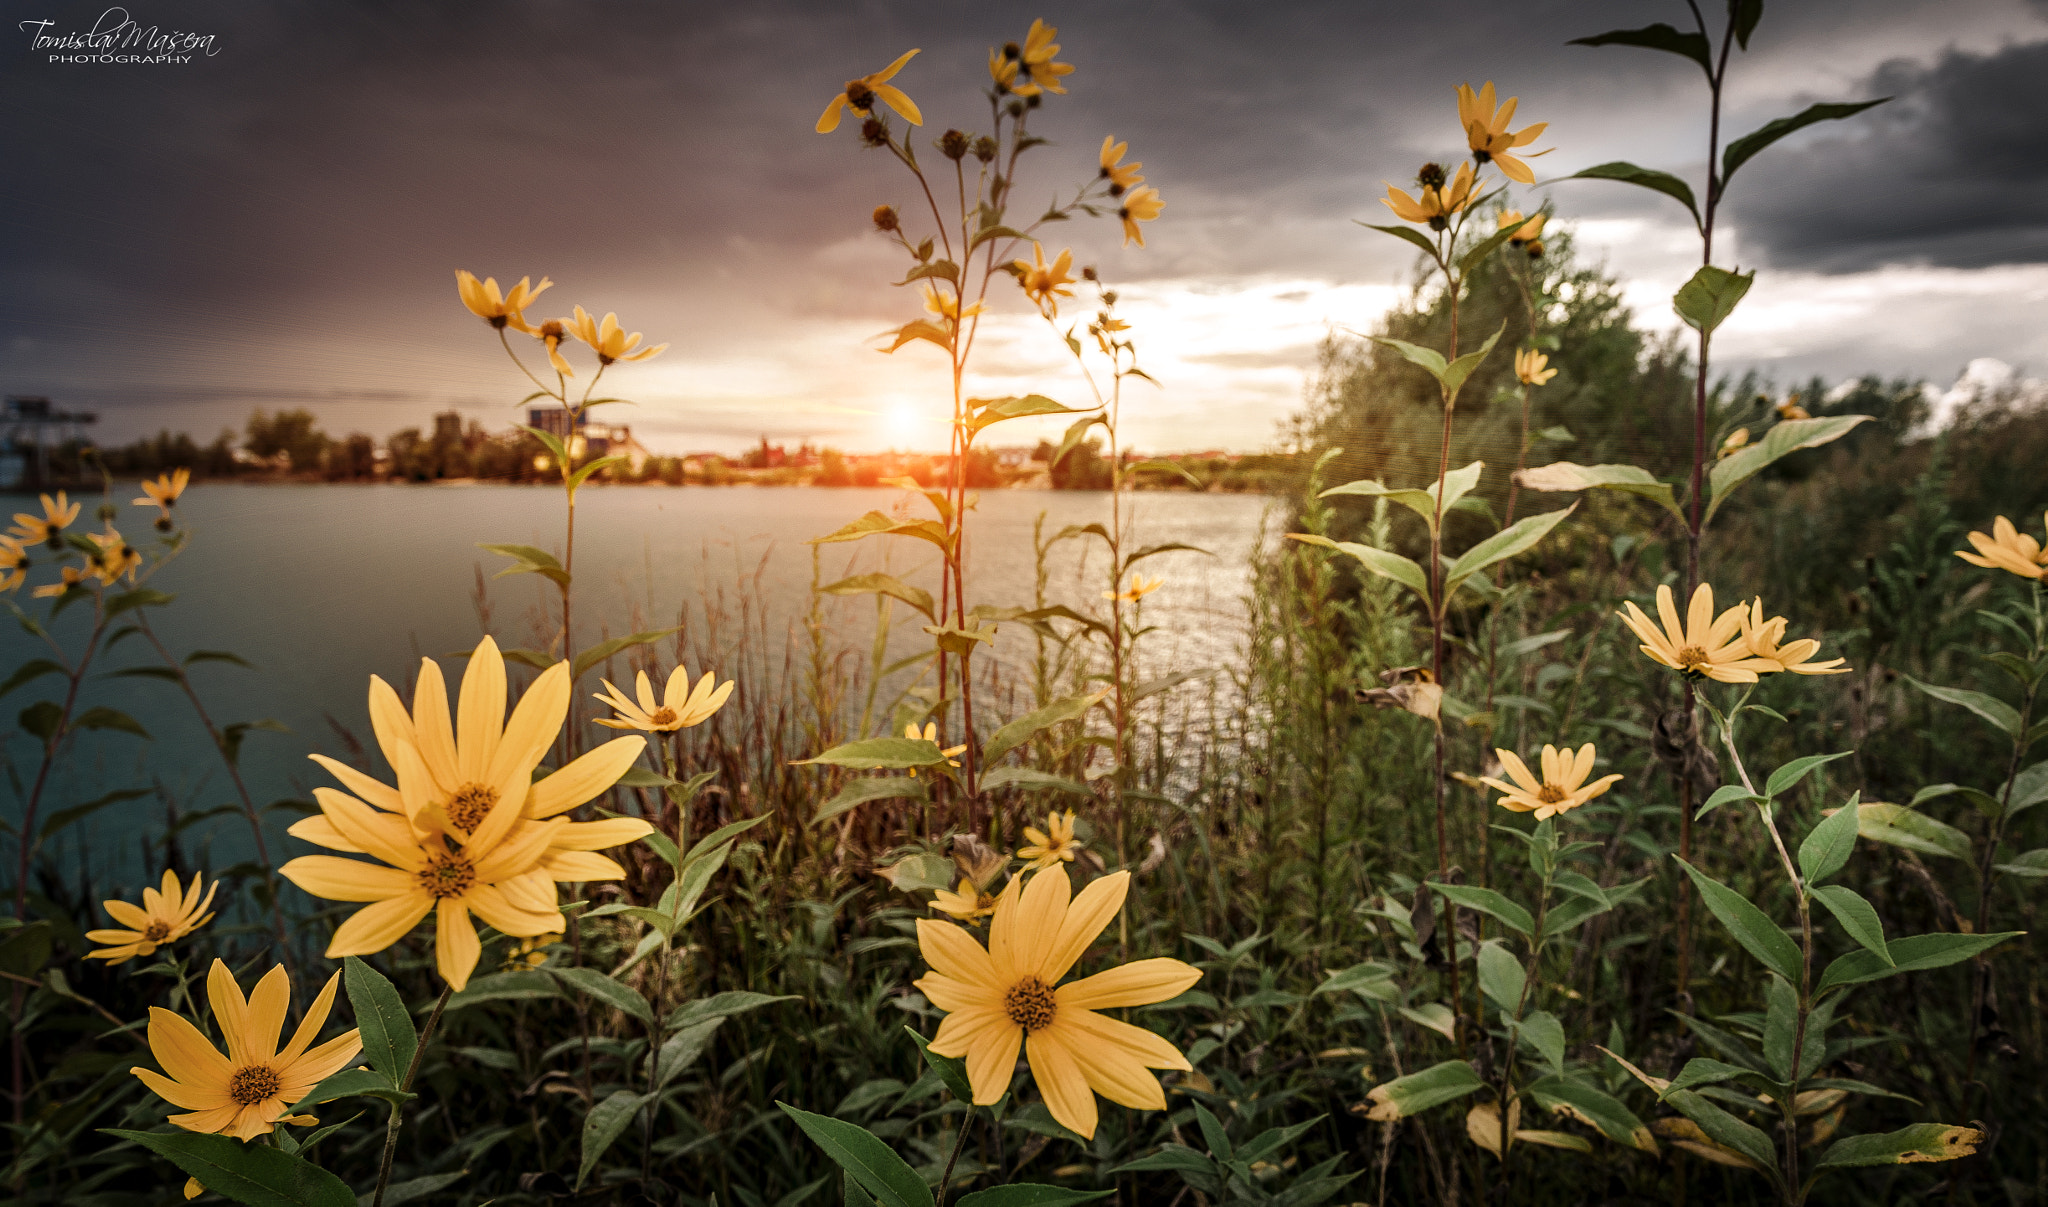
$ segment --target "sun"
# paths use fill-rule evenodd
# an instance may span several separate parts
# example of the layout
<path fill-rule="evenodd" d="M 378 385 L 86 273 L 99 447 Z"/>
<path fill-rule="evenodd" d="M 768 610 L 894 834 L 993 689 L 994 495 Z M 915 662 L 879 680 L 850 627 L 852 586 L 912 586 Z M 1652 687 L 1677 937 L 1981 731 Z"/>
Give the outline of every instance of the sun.
<path fill-rule="evenodd" d="M 884 414 L 884 426 L 890 445 L 908 448 L 914 446 L 922 424 L 916 408 L 910 403 L 898 403 L 890 407 Z"/>

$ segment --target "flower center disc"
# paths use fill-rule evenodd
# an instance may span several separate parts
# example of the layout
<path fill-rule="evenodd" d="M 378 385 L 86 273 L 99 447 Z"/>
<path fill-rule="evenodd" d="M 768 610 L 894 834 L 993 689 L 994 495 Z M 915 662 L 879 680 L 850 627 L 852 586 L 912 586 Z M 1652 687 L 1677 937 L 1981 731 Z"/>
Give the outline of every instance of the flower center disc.
<path fill-rule="evenodd" d="M 1556 804 L 1566 799 L 1568 794 L 1559 786 L 1546 782 L 1542 786 L 1536 796 L 1539 801 L 1546 804 Z"/>
<path fill-rule="evenodd" d="M 252 1065 L 238 1069 L 232 1076 L 229 1083 L 229 1094 L 234 1101 L 243 1106 L 255 1105 L 276 1095 L 280 1088 L 280 1080 L 276 1071 L 266 1065 Z"/>
<path fill-rule="evenodd" d="M 1035 975 L 1025 977 L 1012 986 L 1005 994 L 1004 1007 L 1009 1018 L 1028 1033 L 1044 1028 L 1053 1021 L 1057 1007 L 1054 991 Z"/>
<path fill-rule="evenodd" d="M 461 897 L 476 881 L 475 873 L 469 862 L 457 856 L 431 858 L 428 866 L 418 873 L 419 881 L 426 892 L 438 899 Z"/>
<path fill-rule="evenodd" d="M 168 938 L 170 931 L 169 925 L 161 921 L 151 921 L 144 930 L 143 935 L 145 940 L 155 943 L 162 943 Z"/>
<path fill-rule="evenodd" d="M 678 719 L 677 713 L 673 709 L 665 707 L 651 715 L 650 722 L 657 726 L 674 725 Z"/>
<path fill-rule="evenodd" d="M 484 785 L 472 783 L 460 787 L 445 807 L 449 821 L 465 833 L 473 833 L 489 814 L 490 810 L 497 803 L 499 794 L 496 789 Z"/>
<path fill-rule="evenodd" d="M 1696 673 L 1704 669 L 1708 663 L 1707 652 L 1697 646 L 1686 646 L 1678 651 L 1677 660 L 1681 670 L 1687 673 Z"/>

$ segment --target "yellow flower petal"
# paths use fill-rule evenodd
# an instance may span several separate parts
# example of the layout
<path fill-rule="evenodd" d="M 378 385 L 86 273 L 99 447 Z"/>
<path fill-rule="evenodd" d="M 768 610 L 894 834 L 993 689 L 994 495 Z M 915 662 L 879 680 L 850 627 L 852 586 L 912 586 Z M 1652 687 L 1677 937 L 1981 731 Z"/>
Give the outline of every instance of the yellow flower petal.
<path fill-rule="evenodd" d="M 366 955 L 385 949 L 409 933 L 434 905 L 435 899 L 421 888 L 407 894 L 371 904 L 345 920 L 337 929 L 326 951 L 327 958 L 339 958 L 349 955 Z"/>
<path fill-rule="evenodd" d="M 640 756 L 647 741 L 638 735 L 617 738 L 577 758 L 555 773 L 532 785 L 526 797 L 525 813 L 528 818 L 549 818 L 586 802 L 613 786 Z"/>
<path fill-rule="evenodd" d="M 1075 1055 L 1060 1038 L 1056 1027 L 1047 1027 L 1026 1036 L 1026 1053 L 1033 1077 L 1049 1111 L 1057 1122 L 1085 1138 L 1092 1139 L 1098 1120 L 1094 1095 Z"/>
<path fill-rule="evenodd" d="M 161 1067 L 174 1079 L 187 1085 L 202 1086 L 217 1083 L 224 1085 L 235 1068 L 189 1021 L 171 1011 L 151 1006 L 149 1014 L 148 1040 L 151 1052 Z"/>
<path fill-rule="evenodd" d="M 472 653 L 460 689 L 456 738 L 457 764 L 460 779 L 465 782 L 483 782 L 502 731 L 505 714 L 506 678 L 503 658 L 494 640 L 486 634 Z"/>
<path fill-rule="evenodd" d="M 1059 987 L 1054 992 L 1059 1006 L 1095 1010 L 1153 1004 L 1176 996 L 1200 980 L 1200 971 L 1176 959 L 1155 958 L 1135 961 Z"/>
<path fill-rule="evenodd" d="M 464 988 L 480 957 L 481 945 L 462 899 L 444 898 L 438 903 L 435 952 L 438 969 L 444 980 L 458 992 Z"/>
<path fill-rule="evenodd" d="M 1130 872 L 1121 870 L 1093 880 L 1067 906 L 1055 941 L 1047 953 L 1040 975 L 1047 984 L 1056 984 L 1073 966 L 1123 906 L 1129 888 Z"/>

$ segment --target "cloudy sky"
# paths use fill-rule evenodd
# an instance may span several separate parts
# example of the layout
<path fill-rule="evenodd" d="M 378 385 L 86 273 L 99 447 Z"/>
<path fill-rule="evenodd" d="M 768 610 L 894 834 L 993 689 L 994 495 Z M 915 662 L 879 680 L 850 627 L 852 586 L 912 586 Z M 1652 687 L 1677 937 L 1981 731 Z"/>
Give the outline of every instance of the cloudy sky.
<path fill-rule="evenodd" d="M 1678 0 L 1314 0 L 1087 0 L 1033 3 L 386 2 L 285 5 L 129 0 L 137 24 L 211 36 L 186 64 L 55 63 L 31 39 L 117 23 L 102 0 L 8 0 L 0 42 L 0 214 L 0 388 L 99 410 L 107 440 L 169 425 L 207 435 L 258 407 L 309 406 L 330 432 L 388 433 L 450 406 L 503 425 L 526 383 L 456 298 L 452 270 L 557 282 L 534 314 L 610 309 L 669 351 L 606 379 L 640 404 L 622 415 L 657 450 L 734 449 L 763 434 L 859 449 L 942 446 L 947 397 L 941 358 L 922 346 L 883 357 L 873 337 L 919 309 L 867 215 L 878 202 L 910 203 L 914 186 L 892 160 L 811 127 L 841 82 L 921 47 L 897 82 L 924 108 L 926 133 L 987 123 L 985 54 L 1041 16 L 1059 27 L 1071 90 L 1032 119 L 1053 145 L 1034 152 L 1019 185 L 1029 205 L 1091 175 L 1102 135 L 1126 139 L 1169 205 L 1142 248 L 1120 248 L 1112 221 L 1074 222 L 1058 234 L 1120 287 L 1156 389 L 1132 395 L 1125 431 L 1145 449 L 1259 448 L 1299 399 L 1314 347 L 1330 328 L 1365 330 L 1413 278 L 1406 248 L 1353 223 L 1388 220 L 1376 197 L 1426 159 L 1460 152 L 1453 86 L 1492 79 L 1549 129 L 1543 179 L 1617 158 L 1700 178 L 1705 144 L 1702 73 L 1682 59 L 1639 50 L 1566 46 L 1570 37 L 1686 16 Z M 1758 366 L 1782 380 L 1872 372 L 1950 382 L 1970 359 L 1991 356 L 2039 374 L 2048 340 L 2048 0 L 1774 0 L 1732 82 L 1728 127 L 1737 134 L 1816 100 L 1897 98 L 1859 118 L 1797 134 L 1750 163 L 1732 188 L 1716 260 L 1764 270 L 1718 346 L 1730 368 Z M 1572 182 L 1517 194 L 1525 209 L 1549 197 L 1655 326 L 1698 256 L 1689 221 L 1666 199 L 1616 184 Z M 1056 338 L 1002 291 L 973 390 L 1083 396 Z"/>

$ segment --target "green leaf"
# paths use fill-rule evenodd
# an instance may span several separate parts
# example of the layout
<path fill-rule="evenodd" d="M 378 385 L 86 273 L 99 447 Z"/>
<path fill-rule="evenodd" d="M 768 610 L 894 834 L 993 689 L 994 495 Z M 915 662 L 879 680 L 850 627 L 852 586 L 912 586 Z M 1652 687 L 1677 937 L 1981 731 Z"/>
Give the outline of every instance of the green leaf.
<path fill-rule="evenodd" d="M 138 588 L 112 597 L 107 601 L 106 618 L 110 620 L 128 611 L 143 607 L 161 607 L 173 602 L 176 596 L 151 588 Z"/>
<path fill-rule="evenodd" d="M 683 857 L 683 864 L 686 868 L 710 856 L 714 848 L 767 821 L 771 815 L 765 813 L 729 823 L 694 843 L 687 855 Z M 721 853 L 717 858 L 722 861 L 724 857 Z"/>
<path fill-rule="evenodd" d="M 1331 974 L 1313 990 L 1311 996 L 1334 992 L 1350 991 L 1375 1000 L 1394 1002 L 1399 1000 L 1400 990 L 1393 980 L 1396 970 L 1392 965 L 1378 962 L 1367 962 Z"/>
<path fill-rule="evenodd" d="M 15 689 L 44 675 L 65 673 L 63 667 L 58 663 L 45 659 L 32 659 L 23 663 L 0 684 L 0 697 L 3 697 Z"/>
<path fill-rule="evenodd" d="M 1593 166 L 1580 171 L 1565 179 L 1601 179 L 1633 184 L 1669 196 L 1683 204 L 1699 229 L 1702 225 L 1696 200 L 1688 184 L 1681 179 L 1668 173 L 1646 169 L 1624 161 L 1614 161 Z"/>
<path fill-rule="evenodd" d="M 1779 422 L 1773 425 L 1761 439 L 1716 462 L 1709 471 L 1709 500 L 1702 522 L 1710 519 L 1735 488 L 1771 464 L 1792 452 L 1820 446 L 1838 439 L 1872 417 L 1863 415 L 1844 415 Z"/>
<path fill-rule="evenodd" d="M 1434 261 L 1438 259 L 1438 251 L 1436 245 L 1428 238 L 1412 227 L 1370 224 L 1353 220 L 1361 226 L 1399 238 L 1415 246 Z"/>
<path fill-rule="evenodd" d="M 383 1201 L 385 1207 L 398 1207 L 402 1204 L 429 1197 L 469 1177 L 469 1170 L 462 1169 L 440 1174 L 428 1175 L 387 1185 Z"/>
<path fill-rule="evenodd" d="M 47 744 L 57 736 L 64 719 L 64 709 L 54 701 L 43 700 L 35 702 L 22 710 L 18 715 L 18 724 L 23 731 Z"/>
<path fill-rule="evenodd" d="M 1458 261 L 1458 271 L 1461 276 L 1468 275 L 1474 267 L 1520 232 L 1523 227 L 1541 215 L 1531 215 L 1515 225 L 1501 227 L 1472 247 Z"/>
<path fill-rule="evenodd" d="M 618 454 L 594 459 L 571 473 L 565 483 L 566 489 L 571 495 L 591 476 L 611 466 L 625 462 L 627 458 Z"/>
<path fill-rule="evenodd" d="M 900 535 L 928 541 L 944 552 L 951 552 L 951 537 L 943 525 L 933 520 L 899 521 L 880 511 L 870 511 L 860 518 L 825 536 L 808 540 L 808 544 L 838 543 L 857 540 L 874 535 Z"/>
<path fill-rule="evenodd" d="M 1858 833 L 1864 838 L 1924 854 L 1967 860 L 1971 857 L 1971 840 L 1963 831 L 1926 815 L 1900 806 L 1884 803 L 1869 803 L 1857 807 Z"/>
<path fill-rule="evenodd" d="M 1098 412 L 1075 421 L 1065 432 L 1059 445 L 1048 462 L 1048 468 L 1055 466 L 1075 447 L 1079 445 L 1090 427 L 1100 423 L 1107 427 L 1107 418 Z"/>
<path fill-rule="evenodd" d="M 1498 940 L 1488 940 L 1480 945 L 1476 960 L 1481 989 L 1505 1015 L 1513 1016 L 1519 1009 L 1526 986 L 1526 975 L 1518 959 Z"/>
<path fill-rule="evenodd" d="M 1537 1105 L 1555 1113 L 1568 1115 L 1594 1127 L 1612 1141 L 1643 1151 L 1655 1153 L 1658 1147 L 1648 1128 L 1622 1103 L 1610 1095 L 1573 1078 L 1551 1074 L 1530 1084 L 1526 1091 Z"/>
<path fill-rule="evenodd" d="M 935 1198 L 920 1176 L 880 1139 L 858 1125 L 803 1111 L 778 1102 L 777 1106 L 798 1124 L 807 1136 L 883 1207 L 932 1207 Z"/>
<path fill-rule="evenodd" d="M 906 285 L 921 279 L 936 278 L 958 283 L 959 267 L 952 261 L 941 258 L 920 265 L 909 272 L 903 280 L 895 283 L 899 286 Z"/>
<path fill-rule="evenodd" d="M 1530 516 L 1487 538 L 1458 557 L 1445 574 L 1445 598 L 1449 599 L 1470 576 L 1493 565 L 1519 555 L 1535 545 L 1576 509 L 1576 502 L 1569 507 Z"/>
<path fill-rule="evenodd" d="M 1546 492 L 1572 492 L 1593 489 L 1607 489 L 1646 498 L 1658 504 L 1675 517 L 1684 520 L 1684 514 L 1676 503 L 1671 486 L 1658 480 L 1647 471 L 1633 465 L 1609 464 L 1586 466 L 1566 461 L 1516 472 L 1514 480 L 1527 489 Z"/>
<path fill-rule="evenodd" d="M 1924 683 L 1909 675 L 1903 675 L 1906 680 L 1925 694 L 1941 701 L 1962 706 L 1989 722 L 2011 737 L 2018 739 L 2023 737 L 2020 718 L 2017 711 L 2003 701 L 1983 693 L 1957 688 L 1940 687 Z"/>
<path fill-rule="evenodd" d="M 581 1131 L 582 1149 L 576 1187 L 580 1189 L 589 1174 L 604 1154 L 638 1113 L 647 1100 L 643 1095 L 624 1089 L 616 1091 L 592 1107 L 586 1115 Z"/>
<path fill-rule="evenodd" d="M 1426 488 L 1390 488 L 1376 480 L 1357 480 L 1326 489 L 1317 497 L 1326 498 L 1353 495 L 1387 499 L 1408 508 L 1423 519 L 1433 531 L 1437 526 L 1438 496 L 1443 495 L 1441 509 L 1447 512 L 1478 486 L 1485 464 L 1476 461 L 1448 472 L 1439 481 Z M 1322 538 L 1316 539 L 1322 543 L 1339 546 Z M 1296 535 L 1295 539 L 1310 539 Z"/>
<path fill-rule="evenodd" d="M 666 1086 L 701 1057 L 709 1044 L 713 1035 L 726 1020 L 724 1016 L 715 1016 L 682 1028 L 669 1037 L 658 1053 L 655 1074 L 655 1087 L 657 1092 Z"/>
<path fill-rule="evenodd" d="M 1981 1131 L 1969 1127 L 1925 1123 L 1912 1125 L 1891 1133 L 1853 1136 L 1837 1141 L 1821 1154 L 1816 1169 L 1947 1161 L 1974 1154 L 1983 1138 Z"/>
<path fill-rule="evenodd" d="M 935 605 L 928 592 L 905 583 L 893 576 L 879 573 L 852 576 L 820 588 L 820 594 L 835 595 L 874 594 L 892 597 L 908 604 L 931 620 L 936 618 Z"/>
<path fill-rule="evenodd" d="M 593 667 L 627 649 L 651 644 L 677 632 L 680 628 L 670 628 L 662 630 L 639 632 L 601 642 L 578 653 L 571 670 L 572 683 Z"/>
<path fill-rule="evenodd" d="M 143 726 L 125 712 L 103 706 L 96 706 L 76 715 L 71 722 L 72 730 L 112 730 L 129 733 L 145 739 L 151 736 Z"/>
<path fill-rule="evenodd" d="M 992 734 L 984 745 L 980 762 L 981 767 L 991 767 L 1007 754 L 1023 745 L 1035 734 L 1054 725 L 1078 719 L 1107 696 L 1108 690 L 1060 700 L 1003 725 Z"/>
<path fill-rule="evenodd" d="M 2048 848 L 2038 848 L 2018 855 L 2010 862 L 1995 865 L 1997 870 L 2031 879 L 2048 878 Z"/>
<path fill-rule="evenodd" d="M 1548 1011 L 1534 1010 L 1512 1025 L 1518 1033 L 1546 1062 L 1554 1073 L 1561 1074 L 1565 1068 L 1566 1041 L 1562 1022 Z"/>
<path fill-rule="evenodd" d="M 1475 886 L 1447 885 L 1431 881 L 1430 888 L 1448 898 L 1457 905 L 1484 913 L 1496 918 L 1526 937 L 1532 937 L 1535 930 L 1534 920 L 1524 908 L 1496 891 Z"/>
<path fill-rule="evenodd" d="M 1125 472 L 1154 471 L 1175 474 L 1197 489 L 1203 486 L 1199 478 L 1179 462 L 1155 458 L 1138 462 L 1127 467 Z"/>
<path fill-rule="evenodd" d="M 652 1025 L 654 1018 L 652 1007 L 639 992 L 590 967 L 548 967 L 547 972 L 584 993 L 646 1024 Z"/>
<path fill-rule="evenodd" d="M 1882 103 L 1891 98 L 1881 98 L 1871 101 L 1852 103 L 1816 103 L 1796 115 L 1774 120 L 1754 131 L 1728 143 L 1723 152 L 1720 186 L 1724 191 L 1730 179 L 1746 161 L 1776 141 L 1804 127 L 1823 121 L 1844 119 Z"/>
<path fill-rule="evenodd" d="M 671 1029 L 688 1028 L 709 1019 L 727 1017 L 747 1012 L 780 1002 L 799 1000 L 795 995 L 770 995 L 749 991 L 726 991 L 681 1006 L 670 1015 L 666 1025 Z"/>
<path fill-rule="evenodd" d="M 1441 383 L 1445 380 L 1449 367 L 1442 354 L 1432 349 L 1396 338 L 1375 336 L 1373 341 L 1393 349 L 1405 359 L 1429 372 Z"/>
<path fill-rule="evenodd" d="M 1505 331 L 1505 320 L 1502 324 L 1476 351 L 1461 356 L 1450 362 L 1442 376 L 1445 392 L 1454 398 L 1470 375 L 1489 354 Z"/>
<path fill-rule="evenodd" d="M 1329 548 L 1353 557 L 1373 573 L 1390 579 L 1410 589 L 1420 598 L 1426 608 L 1430 605 L 1428 583 L 1422 567 L 1409 558 L 1371 546 L 1350 542 L 1339 542 L 1314 534 L 1288 533 L 1288 539 Z"/>
<path fill-rule="evenodd" d="M 1802 958 L 1797 944 L 1748 899 L 1674 856 L 1698 888 L 1707 907 L 1740 944 L 1768 968 L 1794 984 L 1799 981 Z"/>
<path fill-rule="evenodd" d="M 2034 764 L 2020 771 L 2014 779 L 2006 812 L 2008 817 L 2016 815 L 2023 810 L 2048 801 L 2048 760 Z"/>
<path fill-rule="evenodd" d="M 1367 1118 L 1377 1122 L 1390 1122 L 1463 1097 L 1483 1088 L 1484 1084 L 1465 1060 L 1451 1060 L 1377 1086 L 1367 1094 L 1372 1105 Z"/>
<path fill-rule="evenodd" d="M 938 766 L 949 761 L 936 742 L 922 739 L 898 738 L 875 738 L 859 740 L 837 746 L 809 759 L 793 761 L 795 765 L 823 764 L 862 769 L 900 769 Z"/>
<path fill-rule="evenodd" d="M 1043 789 L 1051 789 L 1081 796 L 1093 796 L 1093 790 L 1087 785 L 1078 781 L 1029 768 L 1014 766 L 1003 766 L 991 770 L 979 777 L 977 787 L 984 792 L 1005 788 L 1015 788 L 1028 791 Z"/>
<path fill-rule="evenodd" d="M 971 415 L 966 425 L 971 436 L 979 433 L 994 424 L 1016 418 L 1061 414 L 1079 414 L 1098 409 L 1068 407 L 1042 395 L 1034 394 L 1020 397 L 1010 397 L 991 400 L 969 399 L 967 404 Z"/>
<path fill-rule="evenodd" d="M 561 586 L 568 586 L 571 580 L 568 573 L 554 556 L 546 551 L 531 545 L 479 543 L 477 547 L 514 559 L 515 564 L 502 570 L 493 577 L 500 578 L 523 573 L 538 573 Z"/>
<path fill-rule="evenodd" d="M 1749 290 L 1755 275 L 1729 271 L 1712 265 L 1703 265 L 1674 296 L 1674 310 L 1687 325 L 1709 336 L 1721 325 Z"/>
<path fill-rule="evenodd" d="M 1771 1140 L 1764 1132 L 1728 1113 L 1691 1090 L 1673 1090 L 1666 1093 L 1664 1101 L 1699 1126 L 1709 1139 L 1741 1154 L 1754 1163 L 1775 1182 L 1781 1179 L 1775 1164 L 1775 1154 Z"/>
<path fill-rule="evenodd" d="M 398 1089 L 393 1078 L 375 1070 L 356 1068 L 340 1070 L 313 1086 L 290 1109 L 295 1113 L 301 1109 L 347 1097 L 365 1096 L 378 1098 L 397 1106 L 415 1099 L 418 1095 Z"/>
<path fill-rule="evenodd" d="M 971 1193 L 958 1200 L 958 1207 L 1062 1207 L 1095 1201 L 1117 1193 L 1113 1188 L 1098 1191 L 1034 1184 L 1012 1184 L 1006 1186 L 992 1187 Z"/>
<path fill-rule="evenodd" d="M 1844 751 L 1836 754 L 1805 756 L 1779 767 L 1768 778 L 1764 795 L 1768 798 L 1778 797 L 1802 780 L 1815 769 L 1829 762 L 1846 757 L 1854 751 Z"/>
<path fill-rule="evenodd" d="M 464 989 L 451 996 L 444 1010 L 452 1011 L 490 1001 L 553 998 L 562 996 L 553 979 L 546 972 L 522 970 L 490 974 L 472 978 Z"/>
<path fill-rule="evenodd" d="M 900 798 L 929 800 L 929 792 L 925 781 L 907 776 L 897 777 L 867 777 L 850 780 L 832 799 L 821 804 L 810 822 L 814 825 L 831 820 L 873 800 Z"/>
<path fill-rule="evenodd" d="M 1688 58 L 1700 65 L 1711 83 L 1713 79 L 1710 41 L 1703 33 L 1683 32 L 1666 23 L 1657 23 L 1640 29 L 1618 30 L 1573 40 L 1566 44 L 1592 46 L 1621 45 L 1658 50 Z"/>
<path fill-rule="evenodd" d="M 1725 784 L 1715 790 L 1695 814 L 1695 820 L 1724 805 L 1738 801 L 1755 801 L 1759 799 L 1749 792 L 1747 788 L 1740 784 Z"/>
<path fill-rule="evenodd" d="M 1823 904 L 1835 917 L 1849 936 L 1890 966 L 1893 962 L 1886 943 L 1881 920 L 1870 903 L 1847 886 L 1828 885 L 1812 889 L 1812 896 Z"/>
<path fill-rule="evenodd" d="M 110 805 L 151 795 L 151 789 L 122 789 L 109 792 L 90 801 L 55 811 L 49 815 L 41 830 L 41 838 L 46 839 L 63 828 Z"/>
<path fill-rule="evenodd" d="M 1730 0 L 1729 9 L 1734 33 L 1740 46 L 1747 51 L 1750 38 L 1761 17 L 1763 8 L 1763 0 Z"/>
<path fill-rule="evenodd" d="M 1197 1103 L 1195 1107 L 1196 1118 L 1206 1146 L 1213 1159 L 1225 1162 L 1233 1160 L 1236 1155 L 1225 1128 L 1204 1105 Z"/>
<path fill-rule="evenodd" d="M 1802 876 L 1810 886 L 1838 872 L 1850 858 L 1858 832 L 1860 815 L 1859 794 L 1853 796 L 1846 805 L 1813 827 L 1799 848 L 1798 861 Z"/>
<path fill-rule="evenodd" d="M 136 1143 L 167 1159 L 210 1189 L 251 1207 L 356 1207 L 356 1196 L 340 1179 L 306 1160 L 273 1147 L 243 1143 L 222 1135 L 147 1132 L 102 1128 L 103 1133 Z"/>
<path fill-rule="evenodd" d="M 417 1049 L 417 1032 L 402 997 L 389 981 L 357 956 L 347 956 L 344 961 L 344 984 L 360 1033 L 363 1058 L 395 1086 L 405 1077 Z"/>
<path fill-rule="evenodd" d="M 966 1104 L 973 1104 L 974 1097 L 964 1058 L 943 1056 L 932 1051 L 928 1040 L 912 1026 L 905 1025 L 903 1029 L 913 1038 L 920 1050 L 925 1064 L 935 1073 L 957 1101 Z"/>
<path fill-rule="evenodd" d="M 1703 1057 L 1695 1057 L 1688 1060 L 1678 1077 L 1672 1079 L 1667 1089 L 1687 1089 L 1701 1085 L 1710 1085 L 1734 1079 L 1742 1079 L 1747 1084 L 1756 1084 L 1760 1087 L 1767 1079 L 1753 1069 Z M 1773 986 L 1783 983 L 1775 980 Z"/>
<path fill-rule="evenodd" d="M 1208 556 L 1215 556 L 1208 550 L 1194 545 L 1178 542 L 1168 542 L 1146 546 L 1124 558 L 1123 569 L 1127 571 L 1138 562 L 1153 556 L 1169 552 L 1180 551 L 1196 552 Z"/>
<path fill-rule="evenodd" d="M 1832 962 L 1824 972 L 1815 990 L 1819 994 L 1838 986 L 1869 982 L 1899 973 L 1944 967 L 1972 957 L 2023 932 L 2003 932 L 1983 935 L 1936 933 L 1908 936 L 1887 941 L 1887 949 L 1892 961 L 1889 966 L 1873 952 L 1859 951 L 1845 955 Z"/>

